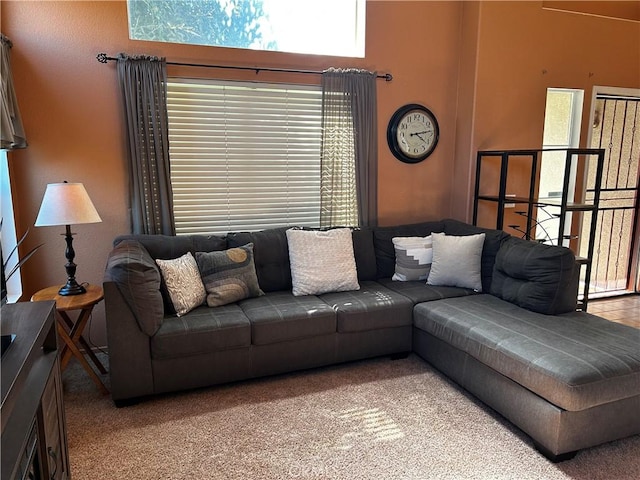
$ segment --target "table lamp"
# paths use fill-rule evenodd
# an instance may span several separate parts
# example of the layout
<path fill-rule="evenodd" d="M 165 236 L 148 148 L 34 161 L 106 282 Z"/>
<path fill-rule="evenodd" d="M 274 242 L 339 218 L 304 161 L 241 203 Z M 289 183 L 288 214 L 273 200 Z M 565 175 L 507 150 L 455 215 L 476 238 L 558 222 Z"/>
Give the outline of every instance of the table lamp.
<path fill-rule="evenodd" d="M 82 183 L 69 183 L 65 182 L 48 184 L 42 202 L 35 224 L 36 227 L 47 226 L 60 226 L 65 225 L 66 229 L 65 237 L 66 243 L 65 255 L 68 262 L 65 266 L 67 275 L 67 283 L 57 292 L 63 296 L 84 294 L 86 290 L 82 285 L 78 284 L 75 278 L 76 266 L 74 262 L 75 252 L 72 245 L 73 239 L 70 225 L 90 223 L 97 223 L 102 221 Z"/>

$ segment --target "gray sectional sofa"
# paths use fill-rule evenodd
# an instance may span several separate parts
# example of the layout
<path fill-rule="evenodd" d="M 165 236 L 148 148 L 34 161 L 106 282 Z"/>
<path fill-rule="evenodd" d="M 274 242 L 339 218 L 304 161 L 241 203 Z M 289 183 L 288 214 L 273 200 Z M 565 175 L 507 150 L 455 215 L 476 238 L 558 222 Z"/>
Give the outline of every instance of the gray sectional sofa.
<path fill-rule="evenodd" d="M 200 387 L 384 355 L 401 356 L 413 351 L 531 436 L 536 447 L 552 461 L 570 458 L 577 450 L 640 433 L 640 330 L 613 323 L 587 313 L 575 311 L 578 273 L 572 251 L 513 238 L 501 231 L 484 229 L 450 219 L 409 225 L 353 229 L 352 238 L 360 290 L 293 296 L 286 228 L 247 233 L 230 233 L 224 237 L 127 235 L 116 238 L 107 263 L 104 282 L 112 396 L 118 406 L 148 395 Z M 155 259 L 174 259 L 188 252 L 207 252 L 242 246 L 252 242 L 257 278 L 264 295 L 213 308 L 203 305 L 178 318 L 172 312 Z M 414 281 L 394 281 L 395 253 L 392 238 L 430 235 L 435 232 L 458 236 L 485 233 L 481 262 L 482 293 L 465 288 Z"/>

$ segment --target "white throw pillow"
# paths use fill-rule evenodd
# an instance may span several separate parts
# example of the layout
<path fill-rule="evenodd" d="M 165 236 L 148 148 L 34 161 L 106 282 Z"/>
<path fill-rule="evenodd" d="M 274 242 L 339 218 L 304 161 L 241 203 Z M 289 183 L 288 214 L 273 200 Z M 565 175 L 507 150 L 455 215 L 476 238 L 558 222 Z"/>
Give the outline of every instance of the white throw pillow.
<path fill-rule="evenodd" d="M 206 298 L 206 292 L 199 271 L 196 261 L 191 252 L 187 253 L 176 259 L 169 260 L 155 259 L 160 269 L 172 302 L 178 316 L 184 315 L 196 307 L 202 305 Z"/>
<path fill-rule="evenodd" d="M 425 280 L 428 278 L 433 257 L 432 242 L 432 237 L 430 235 L 425 237 L 393 237 L 392 241 L 394 245 L 396 262 L 395 265 L 395 272 L 392 278 L 395 281 L 410 281 Z"/>
<path fill-rule="evenodd" d="M 290 229 L 286 231 L 288 243 L 293 290 L 293 296 L 309 295 L 340 291 L 358 290 L 360 287 L 358 282 L 351 230 L 347 228 L 338 228 L 333 230 L 323 231 Z"/>
<path fill-rule="evenodd" d="M 437 286 L 453 286 L 473 289 L 478 292 L 482 292 L 481 261 L 485 237 L 484 233 L 466 236 L 454 236 L 436 232 L 432 236 L 433 244 L 433 259 L 428 279 L 426 284 Z"/>

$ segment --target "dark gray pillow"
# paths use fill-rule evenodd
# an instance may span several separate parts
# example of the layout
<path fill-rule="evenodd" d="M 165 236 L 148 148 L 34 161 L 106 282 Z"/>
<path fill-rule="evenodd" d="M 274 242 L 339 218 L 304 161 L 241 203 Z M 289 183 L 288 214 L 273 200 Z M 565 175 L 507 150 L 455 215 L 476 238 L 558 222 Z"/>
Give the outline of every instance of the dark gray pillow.
<path fill-rule="evenodd" d="M 164 313 L 163 299 L 160 290 L 161 275 L 155 262 L 144 247 L 138 242 L 131 240 L 123 240 L 116 245 L 109 255 L 103 281 L 110 281 L 114 282 L 132 311 L 141 330 L 149 336 L 154 336 L 162 324 Z"/>
<path fill-rule="evenodd" d="M 207 305 L 211 307 L 221 306 L 244 299 L 264 295 L 259 286 L 253 256 L 253 243 L 242 246 L 229 249 L 224 251 L 204 252 L 196 252 L 196 262 L 207 294 L 206 297 Z"/>
<path fill-rule="evenodd" d="M 544 314 L 554 314 L 565 313 L 575 310 L 577 301 L 578 271 L 573 252 L 566 247 L 547 245 L 510 237 L 497 252 L 491 288 L 491 294 L 527 309 Z"/>

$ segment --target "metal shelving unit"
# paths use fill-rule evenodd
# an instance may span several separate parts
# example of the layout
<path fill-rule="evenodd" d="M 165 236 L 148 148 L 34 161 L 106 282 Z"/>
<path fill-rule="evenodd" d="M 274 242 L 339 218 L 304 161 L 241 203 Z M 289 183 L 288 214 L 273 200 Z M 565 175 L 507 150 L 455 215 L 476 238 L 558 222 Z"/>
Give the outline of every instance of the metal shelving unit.
<path fill-rule="evenodd" d="M 601 149 L 575 149 L 498 150 L 486 151 L 478 151 L 477 156 L 473 216 L 473 224 L 478 226 L 479 205 L 483 202 L 495 204 L 495 229 L 504 230 L 506 208 L 520 206 L 524 209 L 513 211 L 525 219 L 524 227 L 512 224 L 507 226 L 521 233 L 525 240 L 536 240 L 535 235 L 536 230 L 540 229 L 547 233 L 546 227 L 541 223 L 552 218 L 558 218 L 557 236 L 546 235 L 545 243 L 569 246 L 576 255 L 577 262 L 584 271 L 582 294 L 578 302 L 578 309 L 586 311 L 589 293 L 589 286 L 597 223 L 597 212 L 599 203 L 605 151 Z M 562 190 L 556 198 L 539 198 L 538 193 L 539 178 L 542 156 L 545 152 L 564 152 L 562 169 L 563 173 Z M 586 257 L 579 256 L 576 240 L 585 241 L 579 238 L 579 234 L 567 233 L 566 228 L 572 216 L 586 213 L 590 213 L 590 223 L 587 253 Z M 526 162 L 530 172 L 528 183 L 522 190 L 526 190 L 525 195 L 521 190 L 515 194 L 508 194 L 509 170 L 514 161 Z M 499 163 L 499 173 L 498 190 L 487 193 L 481 191 L 482 179 L 482 164 L 489 159 Z M 587 172 L 586 163 L 592 159 L 597 162 L 596 178 L 593 185 L 585 185 L 586 180 L 576 179 L 576 172 Z M 547 213 L 549 218 L 542 220 L 537 218 L 539 209 L 548 209 L 554 213 Z M 592 201 L 587 201 L 587 192 L 593 197 Z M 582 222 L 581 216 L 578 223 Z"/>

